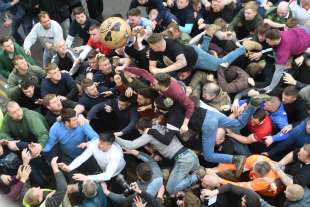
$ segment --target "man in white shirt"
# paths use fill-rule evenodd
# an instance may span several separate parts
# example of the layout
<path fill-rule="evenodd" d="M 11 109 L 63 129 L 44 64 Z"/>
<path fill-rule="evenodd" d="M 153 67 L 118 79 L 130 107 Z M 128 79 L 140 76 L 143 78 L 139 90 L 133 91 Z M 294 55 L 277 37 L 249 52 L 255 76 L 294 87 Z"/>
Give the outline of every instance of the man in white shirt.
<path fill-rule="evenodd" d="M 60 24 L 55 21 L 50 19 L 50 17 L 48 13 L 44 11 L 41 11 L 38 16 L 39 23 L 35 24 L 30 33 L 26 37 L 23 45 L 24 49 L 28 55 L 32 55 L 31 54 L 30 48 L 34 45 L 38 38 L 44 50 L 43 57 L 43 64 L 44 68 L 48 63 L 50 63 L 52 58 L 55 53 L 53 49 L 55 45 L 55 43 L 59 43 L 60 42 L 64 39 L 63 36 L 63 31 L 60 25 Z"/>
<path fill-rule="evenodd" d="M 79 173 L 73 174 L 73 179 L 79 181 L 92 180 L 98 182 L 105 181 L 109 181 L 113 177 L 117 175 L 122 171 L 126 164 L 123 156 L 123 152 L 121 147 L 115 142 L 115 136 L 111 133 L 104 133 L 100 134 L 100 138 L 94 140 L 89 143 L 86 150 L 82 154 L 72 161 L 69 166 L 64 163 L 59 163 L 59 167 L 65 172 L 69 172 L 77 168 L 86 161 L 93 155 L 95 159 L 103 172 L 99 174 L 86 176 L 86 175 Z"/>

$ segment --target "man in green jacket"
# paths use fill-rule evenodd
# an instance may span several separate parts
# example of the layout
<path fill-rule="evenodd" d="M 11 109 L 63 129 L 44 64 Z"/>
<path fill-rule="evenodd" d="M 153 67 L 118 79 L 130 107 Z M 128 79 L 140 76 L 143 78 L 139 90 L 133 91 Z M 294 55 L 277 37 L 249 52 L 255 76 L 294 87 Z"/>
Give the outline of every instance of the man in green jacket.
<path fill-rule="evenodd" d="M 0 38 L 0 48 L 1 46 L 0 53 L 0 73 L 4 78 L 8 78 L 9 74 L 10 74 L 14 67 L 13 62 L 14 58 L 16 55 L 20 55 L 24 57 L 27 62 L 32 65 L 35 65 L 35 62 L 32 57 L 26 54 L 23 48 L 13 41 L 10 36 L 5 36 Z"/>
<path fill-rule="evenodd" d="M 4 118 L 2 127 L 0 131 L 0 140 L 6 140 L 5 142 L 8 147 L 11 151 L 20 151 L 28 147 L 33 157 L 38 157 L 40 154 L 48 139 L 48 126 L 46 121 L 44 117 L 40 113 L 30 110 L 26 108 L 21 108 L 17 102 L 11 101 L 6 105 L 7 113 Z"/>
<path fill-rule="evenodd" d="M 14 58 L 14 64 L 15 66 L 13 70 L 10 74 L 8 78 L 7 83 L 8 84 L 6 90 L 8 96 L 12 99 L 17 100 L 15 99 L 21 95 L 21 91 L 20 86 L 21 82 L 27 80 L 31 80 L 34 84 L 35 86 L 39 87 L 43 78 L 44 78 L 46 74 L 44 70 L 39 67 L 38 66 L 29 64 L 23 56 L 17 55 Z"/>

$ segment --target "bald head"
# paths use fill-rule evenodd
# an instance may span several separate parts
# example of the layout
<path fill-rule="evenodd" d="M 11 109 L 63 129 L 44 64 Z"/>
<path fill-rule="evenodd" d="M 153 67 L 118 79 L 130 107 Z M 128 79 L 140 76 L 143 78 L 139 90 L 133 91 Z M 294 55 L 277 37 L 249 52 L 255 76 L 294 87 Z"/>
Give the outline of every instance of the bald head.
<path fill-rule="evenodd" d="M 281 1 L 283 2 L 280 2 L 277 8 L 277 15 L 281 17 L 286 17 L 288 15 L 289 9 L 289 3 L 285 1 Z"/>

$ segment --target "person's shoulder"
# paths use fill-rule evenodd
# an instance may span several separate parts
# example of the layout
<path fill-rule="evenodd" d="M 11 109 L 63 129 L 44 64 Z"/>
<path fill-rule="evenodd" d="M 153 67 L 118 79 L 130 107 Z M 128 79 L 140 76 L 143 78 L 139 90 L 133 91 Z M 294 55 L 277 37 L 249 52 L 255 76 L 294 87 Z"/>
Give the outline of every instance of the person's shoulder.
<path fill-rule="evenodd" d="M 61 27 L 59 23 L 58 22 L 54 20 L 50 20 L 51 22 L 51 27 L 56 26 L 60 26 Z"/>

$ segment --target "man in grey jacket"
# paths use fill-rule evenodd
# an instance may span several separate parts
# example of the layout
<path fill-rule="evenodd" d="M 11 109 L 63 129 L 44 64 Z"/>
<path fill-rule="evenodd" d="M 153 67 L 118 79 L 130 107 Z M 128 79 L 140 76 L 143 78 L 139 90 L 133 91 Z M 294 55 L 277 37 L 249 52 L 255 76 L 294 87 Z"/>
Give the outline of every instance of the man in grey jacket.
<path fill-rule="evenodd" d="M 197 181 L 197 176 L 189 176 L 198 170 L 200 165 L 197 155 L 191 150 L 183 146 L 176 135 L 175 135 L 169 145 L 166 145 L 159 141 L 156 138 L 149 134 L 149 129 L 156 129 L 162 136 L 169 130 L 165 127 L 160 125 L 156 125 L 152 126 L 152 122 L 148 117 L 143 117 L 139 119 L 137 124 L 137 128 L 141 135 L 140 137 L 132 141 L 123 139 L 116 137 L 115 141 L 124 148 L 129 149 L 136 149 L 145 145 L 149 143 L 158 151 L 160 155 L 166 158 L 174 161 L 175 163 L 169 177 L 167 185 L 167 191 L 171 194 L 181 191 L 189 186 L 193 183 Z M 183 181 L 184 185 L 176 185 Z"/>
<path fill-rule="evenodd" d="M 30 48 L 34 45 L 38 38 L 44 50 L 43 55 L 43 64 L 44 68 L 48 63 L 50 63 L 52 58 L 55 53 L 53 49 L 55 45 L 55 43 L 59 43 L 60 42 L 64 39 L 63 36 L 63 31 L 60 25 L 55 21 L 50 19 L 50 17 L 48 13 L 44 11 L 41 11 L 38 16 L 38 18 L 39 22 L 33 27 L 30 33 L 26 37 L 23 45 L 24 49 L 28 55 L 32 55 L 31 54 Z"/>

